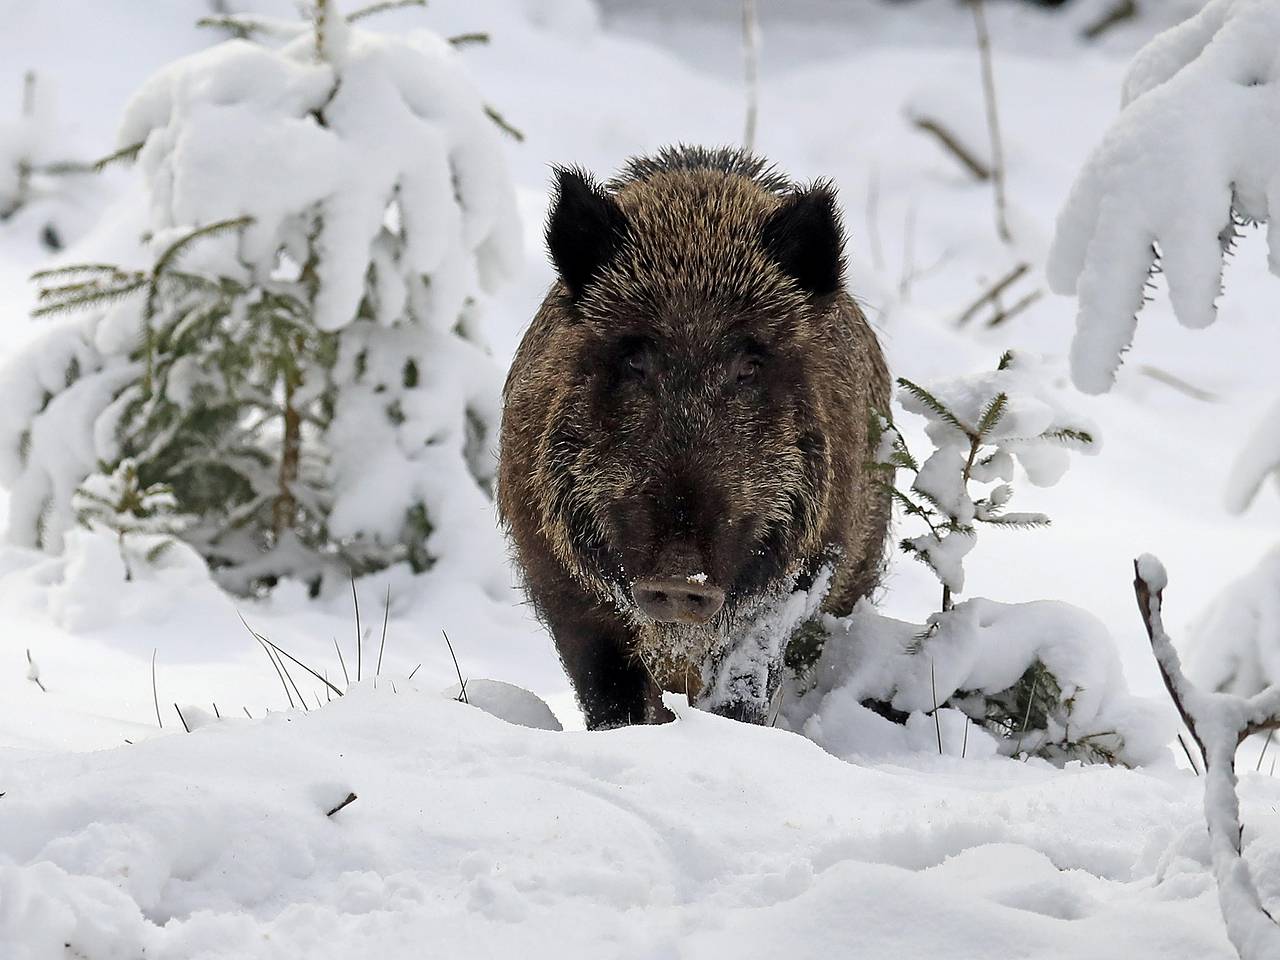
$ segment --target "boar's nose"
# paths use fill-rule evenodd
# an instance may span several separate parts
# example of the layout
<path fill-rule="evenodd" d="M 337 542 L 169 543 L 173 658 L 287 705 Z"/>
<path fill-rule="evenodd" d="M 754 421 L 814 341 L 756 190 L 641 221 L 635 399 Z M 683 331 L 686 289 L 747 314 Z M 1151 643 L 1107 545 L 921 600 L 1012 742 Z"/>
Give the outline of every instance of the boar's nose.
<path fill-rule="evenodd" d="M 726 594 L 720 588 L 685 577 L 647 579 L 639 581 L 633 586 L 633 596 L 637 604 L 646 615 L 660 622 L 674 622 L 698 625 L 707 623 L 723 606 Z"/>

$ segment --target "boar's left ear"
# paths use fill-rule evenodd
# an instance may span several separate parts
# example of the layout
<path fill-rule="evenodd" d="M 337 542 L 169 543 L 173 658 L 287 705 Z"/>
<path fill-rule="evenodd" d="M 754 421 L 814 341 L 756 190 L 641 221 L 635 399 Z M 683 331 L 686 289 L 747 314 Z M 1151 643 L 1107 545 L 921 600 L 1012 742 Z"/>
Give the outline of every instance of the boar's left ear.
<path fill-rule="evenodd" d="M 828 181 L 820 181 L 805 189 L 799 190 L 785 197 L 780 206 L 766 218 L 762 231 L 762 242 L 767 252 L 808 294 L 821 297 L 835 292 L 842 286 L 844 265 L 843 254 L 844 237 L 834 187 Z"/>
<path fill-rule="evenodd" d="M 553 199 L 546 230 L 547 245 L 560 277 L 575 301 L 581 297 L 586 287 L 617 254 L 627 234 L 627 219 L 616 200 L 583 171 L 571 168 L 555 168 L 556 192 Z"/>

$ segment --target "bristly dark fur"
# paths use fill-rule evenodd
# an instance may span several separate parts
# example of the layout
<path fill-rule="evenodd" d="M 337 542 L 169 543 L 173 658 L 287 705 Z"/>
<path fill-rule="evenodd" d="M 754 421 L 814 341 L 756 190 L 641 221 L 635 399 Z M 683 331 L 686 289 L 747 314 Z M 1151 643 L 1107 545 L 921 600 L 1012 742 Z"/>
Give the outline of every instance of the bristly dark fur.
<path fill-rule="evenodd" d="M 608 189 L 616 192 L 633 183 L 648 179 L 656 173 L 669 173 L 684 170 L 705 170 L 716 171 L 729 176 L 739 176 L 753 182 L 763 190 L 778 195 L 791 191 L 795 185 L 788 177 L 763 158 L 754 155 L 740 147 L 726 146 L 711 148 L 702 146 L 678 144 L 664 148 L 652 157 L 638 157 L 630 159 L 621 171 L 607 183 Z"/>
<path fill-rule="evenodd" d="M 796 186 L 761 160 L 739 151 L 674 148 L 633 162 L 603 189 L 581 171 L 562 170 L 548 225 L 548 243 L 560 274 L 518 349 L 505 389 L 498 500 L 532 601 L 550 630 L 591 727 L 664 719 L 660 689 L 697 694 L 710 653 L 731 644 L 745 617 L 792 582 L 802 582 L 832 557 L 838 557 L 825 610 L 844 614 L 879 581 L 889 510 L 888 498 L 868 473 L 870 411 L 887 409 L 890 381 L 875 335 L 844 287 L 843 236 L 831 185 Z M 678 577 L 723 588 L 725 607 L 704 627 L 659 623 L 641 615 L 631 596 L 637 579 Z"/>
<path fill-rule="evenodd" d="M 546 230 L 548 250 L 560 276 L 572 297 L 579 298 L 586 286 L 619 251 L 626 237 L 627 227 L 625 218 L 616 200 L 602 189 L 589 174 L 578 168 L 555 168 L 557 183 Z"/>

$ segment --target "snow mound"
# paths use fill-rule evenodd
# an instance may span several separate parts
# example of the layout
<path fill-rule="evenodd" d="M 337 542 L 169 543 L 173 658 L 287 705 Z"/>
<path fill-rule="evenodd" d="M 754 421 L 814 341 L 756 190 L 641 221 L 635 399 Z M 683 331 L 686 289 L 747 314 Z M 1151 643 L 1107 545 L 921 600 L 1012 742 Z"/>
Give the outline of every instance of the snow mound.
<path fill-rule="evenodd" d="M 1195 17 L 1155 38 L 1136 58 L 1124 85 L 1124 108 L 1081 171 L 1060 214 L 1046 273 L 1055 292 L 1079 296 L 1079 314 L 1071 358 L 1073 379 L 1082 390 L 1100 394 L 1111 386 L 1123 355 L 1132 342 L 1153 258 L 1157 255 L 1176 317 L 1187 328 L 1206 327 L 1216 319 L 1224 253 L 1235 237 L 1236 221 L 1272 221 L 1269 235 L 1271 271 L 1280 274 L 1280 237 L 1274 216 L 1280 209 L 1280 8 L 1272 0 L 1213 0 Z"/>
<path fill-rule="evenodd" d="M 1280 548 L 1275 548 L 1250 572 L 1225 588 L 1192 626 L 1189 636 L 1187 660 L 1187 675 L 1202 689 L 1249 697 L 1280 681 L 1280 586 Z"/>
<path fill-rule="evenodd" d="M 1273 477 L 1280 486 L 1280 400 L 1261 419 L 1233 464 L 1229 477 L 1225 498 L 1228 509 L 1235 513 L 1243 512 L 1251 503 L 1268 477 Z"/>
<path fill-rule="evenodd" d="M 1101 622 L 1086 612 L 1053 600 L 1010 605 L 979 598 L 958 604 L 923 627 L 881 616 L 864 600 L 848 618 L 824 618 L 829 637 L 810 688 L 783 709 L 784 722 L 842 758 L 852 759 L 915 751 L 958 755 L 1041 755 L 1059 762 L 1084 758 L 1137 765 L 1167 763 L 1174 732 L 1172 710 L 1165 704 L 1131 695 L 1126 686 L 1113 639 Z M 881 702 L 907 717 L 904 725 L 895 724 L 863 704 L 868 701 Z"/>
<path fill-rule="evenodd" d="M 482 678 L 466 680 L 465 686 L 456 683 L 443 693 L 451 699 L 462 701 L 506 722 L 533 729 L 559 732 L 563 729 L 561 724 L 545 701 L 532 692 L 510 683 Z"/>
<path fill-rule="evenodd" d="M 892 767 L 866 768 L 841 762 L 792 734 L 678 708 L 674 724 L 597 733 L 553 734 L 503 723 L 437 694 L 362 685 L 323 709 L 217 722 L 185 733 L 82 756 L 0 755 L 0 956 L 21 960 L 67 957 L 230 958 L 519 955 L 532 957 L 667 956 L 1021 956 L 1081 960 L 1228 960 L 1230 956 L 1201 848 L 1186 840 L 1199 815 L 1193 776 L 1012 762 L 1003 758 L 904 757 Z M 1259 831 L 1247 848 L 1273 886 L 1280 880 L 1280 834 L 1260 811 L 1280 801 L 1277 781 L 1245 777 L 1246 814 Z"/>

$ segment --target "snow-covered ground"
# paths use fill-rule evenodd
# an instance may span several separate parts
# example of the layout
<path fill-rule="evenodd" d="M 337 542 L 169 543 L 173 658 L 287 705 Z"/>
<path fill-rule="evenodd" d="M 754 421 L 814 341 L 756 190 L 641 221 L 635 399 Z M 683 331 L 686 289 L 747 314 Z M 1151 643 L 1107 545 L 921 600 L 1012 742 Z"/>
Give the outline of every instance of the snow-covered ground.
<path fill-rule="evenodd" d="M 239 619 L 334 679 L 340 674 L 335 638 L 353 675 L 357 625 L 349 594 L 310 598 L 289 582 L 264 601 L 230 600 L 194 568 L 124 583 L 111 550 L 87 537 L 63 558 L 0 546 L 0 958 L 415 954 L 684 956 L 793 955 L 1229 958 L 1210 878 L 1195 777 L 1167 766 L 1135 771 L 956 756 L 842 741 L 839 760 L 792 732 L 744 727 L 683 709 L 672 726 L 594 734 L 523 730 L 434 694 L 455 679 L 446 630 L 464 675 L 509 681 L 543 696 L 569 730 L 581 725 L 551 645 L 514 592 L 500 601 L 446 571 L 416 578 L 396 569 L 358 583 L 365 677 L 381 655 L 381 676 L 339 703 L 288 712 L 278 676 Z M 1055 216 L 1077 171 L 1116 112 L 1126 60 L 1171 12 L 1116 30 L 1100 46 L 1079 46 L 1054 16 L 1009 3 L 990 9 L 1015 247 L 996 239 L 990 193 L 908 120 L 925 114 L 945 122 L 981 157 L 986 153 L 979 72 L 967 9 L 946 0 L 883 7 L 865 3 L 764 7 L 759 149 L 796 177 L 832 176 L 840 187 L 851 244 L 851 284 L 875 321 L 895 373 L 922 383 L 992 367 L 1006 347 L 1047 354 L 1063 394 L 1076 304 L 1048 294 L 995 330 L 956 319 L 990 285 L 1022 261 L 1031 265 L 1005 302 L 1040 289 Z M 1049 530 L 987 533 L 966 562 L 966 594 L 1006 602 L 1059 599 L 1089 610 L 1110 630 L 1131 689 L 1156 698 L 1161 689 L 1131 591 L 1132 557 L 1151 550 L 1171 569 L 1166 619 L 1176 640 L 1229 581 L 1246 573 L 1275 543 L 1280 501 L 1269 488 L 1243 516 L 1223 505 L 1229 466 L 1275 395 L 1280 333 L 1271 314 L 1280 290 L 1260 241 L 1247 239 L 1230 264 L 1218 324 L 1200 332 L 1178 327 L 1162 294 L 1149 306 L 1112 394 L 1068 399 L 1101 429 L 1102 452 L 1077 461 L 1057 487 L 1020 487 L 1017 507 L 1051 515 Z M 574 162 L 607 174 L 626 158 L 673 141 L 736 142 L 744 114 L 737 15 L 692 18 L 675 4 L 611 6 L 607 21 L 585 2 L 433 0 L 428 9 L 391 12 L 369 26 L 490 32 L 492 43 L 467 50 L 478 86 L 526 139 L 507 146 L 526 234 L 526 271 L 489 304 L 485 323 L 504 365 L 551 278 L 540 243 L 550 163 Z M 223 36 L 193 25 L 205 2 L 0 0 L 0 152 L 28 68 L 58 101 L 49 142 L 76 159 L 109 153 L 126 97 L 159 65 Z M 103 256 L 129 174 L 116 168 L 73 207 L 55 198 L 0 226 L 0 352 L 35 336 L 27 274 L 48 262 L 37 235 L 49 215 L 84 242 L 67 257 Z M 1264 897 L 1280 897 L 1280 787 L 1265 774 L 1244 775 L 1246 839 Z M 880 605 L 886 614 L 919 623 L 938 607 L 938 584 L 922 565 L 895 558 Z M 177 705 L 235 717 L 183 736 Z M 899 416 L 913 446 L 924 445 L 922 420 Z M 1082 2 L 1064 17 L 1078 24 L 1100 5 Z M 288 12 L 288 0 L 255 0 L 255 10 Z M 391 597 L 384 654 L 379 650 L 386 595 Z M 354 791 L 358 799 L 328 819 L 324 814 Z"/>

